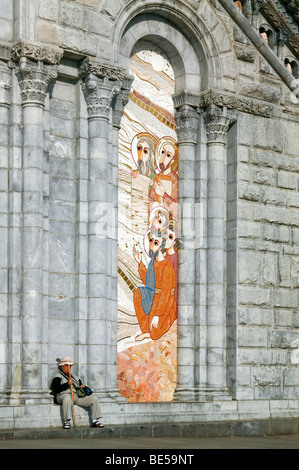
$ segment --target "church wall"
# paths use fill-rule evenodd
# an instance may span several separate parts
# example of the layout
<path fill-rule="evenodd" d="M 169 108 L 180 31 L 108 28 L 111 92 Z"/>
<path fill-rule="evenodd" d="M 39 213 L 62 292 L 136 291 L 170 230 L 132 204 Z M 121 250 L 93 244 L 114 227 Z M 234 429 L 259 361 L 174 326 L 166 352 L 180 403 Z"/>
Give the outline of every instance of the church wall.
<path fill-rule="evenodd" d="M 70 346 L 76 337 L 75 307 L 76 291 L 76 238 L 77 204 L 76 155 L 76 135 L 77 101 L 76 85 L 59 80 L 54 86 L 52 96 L 49 103 L 48 182 L 49 187 L 47 197 L 49 216 L 48 263 L 48 307 L 49 323 L 48 336 L 50 356 L 62 354 L 60 344 L 68 344 L 69 353 L 74 354 Z"/>
<path fill-rule="evenodd" d="M 296 140 L 293 130 L 298 124 L 296 117 L 283 119 L 275 117 L 270 120 L 245 115 L 241 117 L 240 124 L 244 131 L 240 136 L 243 151 L 239 153 L 238 170 L 238 220 L 237 224 L 238 240 L 238 322 L 237 396 L 241 399 L 286 398 L 297 398 L 297 372 L 298 278 L 298 252 L 296 238 L 298 227 L 298 154 Z"/>
<path fill-rule="evenodd" d="M 0 9 L 0 40 L 6 43 L 8 43 L 13 40 L 14 36 L 14 22 L 13 7 L 12 2 L 8 0 L 4 0 L 1 4 Z"/>
<path fill-rule="evenodd" d="M 218 2 L 186 0 L 180 12 L 170 11 L 158 20 L 152 11 L 145 22 L 132 22 L 121 43 L 124 26 L 138 8 L 141 14 L 146 2 L 83 0 L 72 1 L 48 0 L 32 1 L 29 9 L 21 9 L 21 3 L 5 0 L 0 7 L 0 42 L 7 44 L 23 39 L 64 50 L 57 78 L 51 84 L 46 98 L 42 124 L 43 128 L 42 226 L 43 230 L 41 328 L 33 324 L 32 333 L 41 343 L 37 358 L 42 364 L 37 375 L 43 394 L 40 415 L 53 425 L 60 425 L 60 415 L 48 395 L 49 382 L 56 369 L 56 358 L 68 354 L 75 359 L 77 372 L 96 387 L 112 424 L 118 415 L 123 422 L 153 422 L 189 419 L 237 419 L 288 415 L 298 403 L 298 283 L 299 275 L 298 134 L 298 106 L 291 93 L 256 50 Z M 117 129 L 111 109 L 107 129 L 108 166 L 99 168 L 94 180 L 89 172 L 90 140 L 98 138 L 90 130 L 102 132 L 105 127 L 91 127 L 79 69 L 86 58 L 127 68 L 128 50 L 145 31 L 152 38 L 157 34 L 166 35 L 164 46 L 171 52 L 171 40 L 183 58 L 172 55 L 177 75 L 176 84 L 180 93 L 184 88 L 183 63 L 190 72 L 187 83 L 195 94 L 212 87 L 225 96 L 237 93 L 239 105 L 229 100 L 228 111 L 236 117 L 228 130 L 224 177 L 221 181 L 225 188 L 224 264 L 225 322 L 218 331 L 225 331 L 223 362 L 228 395 L 215 403 L 199 393 L 197 400 L 177 399 L 170 404 L 145 404 L 138 408 L 120 398 L 117 392 L 116 346 L 117 340 L 117 309 L 115 265 L 117 254 L 115 235 L 103 237 L 100 244 L 88 237 L 102 215 L 100 211 L 92 221 L 89 210 L 104 201 L 117 211 L 117 158 L 115 154 Z M 22 341 L 29 342 L 30 336 L 23 317 L 22 288 L 23 238 L 23 116 L 19 84 L 14 70 L 7 69 L 8 53 L 1 49 L 1 80 L 11 73 L 11 104 L 0 108 L 0 235 L 5 247 L 0 253 L 0 378 L 1 403 L 7 403 L 7 389 L 10 394 L 10 407 L 17 403 L 14 413 L 1 408 L 2 426 L 7 423 L 36 423 L 18 396 L 26 370 L 21 367 L 23 358 Z M 187 276 L 189 262 L 196 265 L 194 283 L 186 285 L 186 290 L 194 288 L 194 303 L 184 305 L 184 289 L 180 309 L 184 331 L 178 324 L 178 341 L 181 345 L 178 370 L 188 380 L 190 371 L 194 372 L 194 384 L 202 392 L 208 375 L 219 367 L 218 357 L 208 353 L 208 330 L 212 323 L 207 310 L 211 298 L 207 265 L 209 257 L 208 220 L 209 155 L 205 117 L 206 106 L 199 111 L 199 137 L 194 153 L 195 201 L 201 204 L 202 238 L 193 255 L 188 253 L 186 265 L 181 267 L 182 278 Z M 176 43 L 169 22 L 171 17 L 178 29 L 186 27 L 178 12 L 205 30 L 202 49 L 193 43 L 188 50 L 180 35 Z M 181 184 L 186 195 L 192 186 Z M 284 53 L 291 57 L 291 51 L 285 46 Z M 111 177 L 106 187 L 103 176 Z M 160 3 L 169 7 L 172 2 L 166 1 Z M 35 246 L 32 241 L 30 247 L 34 254 Z M 87 416 L 79 414 L 83 423 Z M 196 312 L 191 320 L 190 310 Z"/>

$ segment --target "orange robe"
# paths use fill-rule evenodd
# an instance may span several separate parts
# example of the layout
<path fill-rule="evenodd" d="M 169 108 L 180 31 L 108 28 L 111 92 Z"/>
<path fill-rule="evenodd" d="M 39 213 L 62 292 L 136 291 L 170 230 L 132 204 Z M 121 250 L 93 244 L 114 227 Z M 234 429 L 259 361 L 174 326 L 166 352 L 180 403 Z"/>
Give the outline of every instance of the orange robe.
<path fill-rule="evenodd" d="M 178 188 L 178 176 L 175 172 L 171 171 L 168 175 L 164 175 L 161 173 L 157 175 L 154 181 L 163 184 L 163 181 L 167 182 L 167 188 L 169 188 L 165 192 L 163 197 L 158 195 L 155 191 L 154 184 L 151 188 L 149 195 L 149 213 L 153 209 L 155 202 L 162 206 L 166 208 L 175 220 L 177 220 L 177 216 Z M 170 195 L 167 191 L 170 190 Z"/>
<path fill-rule="evenodd" d="M 136 289 L 133 295 L 133 300 L 136 314 L 142 333 L 150 333 L 151 338 L 154 340 L 158 339 L 167 332 L 177 317 L 177 307 L 175 299 L 176 279 L 174 268 L 169 260 L 165 259 L 159 262 L 156 259 L 154 263 L 155 277 L 155 293 L 152 307 L 149 315 L 146 315 L 143 309 L 142 304 L 140 290 Z M 139 266 L 139 274 L 144 286 L 146 283 L 146 276 L 147 270 L 144 264 L 141 262 Z M 158 326 L 150 328 L 151 322 L 154 316 L 159 316 Z"/>

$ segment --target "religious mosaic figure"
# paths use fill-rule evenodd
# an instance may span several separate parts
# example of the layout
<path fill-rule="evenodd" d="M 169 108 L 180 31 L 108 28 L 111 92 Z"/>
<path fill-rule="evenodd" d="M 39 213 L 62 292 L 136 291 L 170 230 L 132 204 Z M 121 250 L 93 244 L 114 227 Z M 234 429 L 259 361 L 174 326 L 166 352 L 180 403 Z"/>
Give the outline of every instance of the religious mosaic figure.
<path fill-rule="evenodd" d="M 150 200 L 149 208 L 150 210 L 157 205 L 161 205 L 166 208 L 167 208 L 173 218 L 177 219 L 178 188 L 178 176 L 176 171 L 178 160 L 178 151 L 176 142 L 169 137 L 163 137 L 157 145 L 156 156 L 156 161 L 159 172 L 155 178 L 149 196 L 149 202 Z"/>
<path fill-rule="evenodd" d="M 155 166 L 155 153 L 156 139 L 148 133 L 140 133 L 135 136 L 132 142 L 132 155 L 138 169 L 132 171 L 132 177 L 137 178 L 139 174 L 146 176 L 154 180 L 156 174 L 154 170 Z"/>
<path fill-rule="evenodd" d="M 154 340 L 158 339 L 167 332 L 177 317 L 177 310 L 175 298 L 176 284 L 176 278 L 174 268 L 170 261 L 165 258 L 166 232 L 157 231 L 149 232 L 149 254 L 151 259 L 147 269 L 142 261 L 141 255 L 134 246 L 133 251 L 134 258 L 138 264 L 138 271 L 144 285 L 136 290 L 133 297 L 136 316 L 142 333 L 136 336 L 135 340 L 142 340 L 146 338 L 150 338 Z"/>

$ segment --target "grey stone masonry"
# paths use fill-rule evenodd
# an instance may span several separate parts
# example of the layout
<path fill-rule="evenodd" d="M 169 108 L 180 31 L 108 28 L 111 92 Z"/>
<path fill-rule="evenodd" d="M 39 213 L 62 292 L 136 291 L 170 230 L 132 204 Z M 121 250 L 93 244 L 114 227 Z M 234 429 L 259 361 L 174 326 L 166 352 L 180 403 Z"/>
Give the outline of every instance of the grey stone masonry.
<path fill-rule="evenodd" d="M 12 48 L 12 56 L 15 69 L 15 74 L 19 82 L 22 108 L 23 112 L 23 145 L 22 166 L 23 174 L 22 197 L 22 212 L 23 218 L 21 237 L 22 235 L 22 323 L 22 347 L 21 351 L 22 363 L 20 374 L 21 395 L 40 398 L 42 391 L 42 355 L 41 342 L 43 298 L 43 257 L 44 253 L 43 240 L 43 218 L 44 214 L 43 193 L 44 127 L 43 116 L 47 91 L 50 82 L 57 78 L 57 66 L 63 52 L 39 47 L 21 41 Z"/>
<path fill-rule="evenodd" d="M 242 12 L 232 0 L 102 0 L 42 0 L 18 1 L 2 0 L 0 6 L 0 233 L 2 244 L 0 255 L 0 429 L 61 427 L 61 409 L 55 405 L 48 389 L 60 357 L 70 355 L 75 363 L 74 368 L 100 399 L 104 422 L 111 425 L 153 425 L 190 422 L 298 419 L 299 381 L 299 247 L 299 105 L 297 24 L 289 8 L 276 1 L 242 2 Z M 172 403 L 129 403 L 119 394 L 117 375 L 118 281 L 118 230 L 119 186 L 119 129 L 134 77 L 130 75 L 131 52 L 137 43 L 161 49 L 173 69 L 175 86 L 173 100 L 179 151 L 179 200 L 182 247 L 179 252 L 177 364 L 176 389 Z M 274 33 L 268 43 L 259 34 L 261 24 Z M 80 409 L 78 416 L 79 425 L 88 423 L 88 415 Z M 292 18 L 291 27 L 286 27 L 286 20 Z M 289 56 L 292 66 L 283 62 Z"/>
<path fill-rule="evenodd" d="M 181 178 L 178 189 L 182 234 L 185 240 L 184 248 L 179 253 L 179 263 L 182 267 L 179 271 L 179 307 L 181 314 L 178 319 L 178 324 L 181 332 L 178 342 L 178 358 L 177 385 L 175 393 L 175 400 L 194 400 L 198 395 L 198 385 L 196 384 L 195 367 L 196 358 L 195 353 L 197 340 L 195 334 L 198 325 L 196 316 L 194 279 L 196 275 L 196 232 L 189 229 L 195 226 L 195 210 L 196 206 L 195 175 L 196 147 L 199 131 L 199 109 L 191 101 L 197 102 L 197 97 L 185 91 L 182 95 L 174 97 L 175 112 L 180 160 L 180 172 Z M 188 267 L 188 278 L 183 267 Z"/>
<path fill-rule="evenodd" d="M 114 144 L 118 136 L 118 126 L 116 105 L 121 106 L 118 99 L 124 92 L 127 79 L 123 69 L 106 65 L 95 61 L 83 63 L 80 72 L 83 92 L 87 103 L 89 146 L 88 224 L 88 274 L 87 278 L 88 308 L 88 334 L 89 342 L 88 346 L 89 382 L 95 384 L 102 384 L 98 392 L 105 396 L 118 395 L 116 379 L 117 375 L 116 368 L 117 363 L 116 350 L 117 312 L 117 299 L 115 295 L 117 276 L 117 263 L 111 259 L 116 260 L 117 244 L 116 232 L 117 222 L 116 214 L 117 206 L 117 182 L 113 180 L 111 150 L 111 141 L 108 136 L 113 132 Z M 113 106 L 115 110 L 113 120 L 115 125 L 111 127 L 109 119 Z M 106 218 L 103 224 L 102 217 Z"/>

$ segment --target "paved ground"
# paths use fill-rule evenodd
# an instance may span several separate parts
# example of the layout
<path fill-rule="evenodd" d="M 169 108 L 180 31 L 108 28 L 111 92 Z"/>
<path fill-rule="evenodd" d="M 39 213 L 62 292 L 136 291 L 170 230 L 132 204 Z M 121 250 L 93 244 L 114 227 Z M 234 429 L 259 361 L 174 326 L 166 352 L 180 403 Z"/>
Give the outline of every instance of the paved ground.
<path fill-rule="evenodd" d="M 211 437 L 181 438 L 167 437 L 151 438 L 145 437 L 135 438 L 74 438 L 52 439 L 26 439 L 0 440 L 0 449 L 102 449 L 101 453 L 101 457 L 108 457 L 113 455 L 112 450 L 133 450 L 132 455 L 138 456 L 138 451 L 142 455 L 142 449 L 154 449 L 156 455 L 158 449 L 164 450 L 173 450 L 174 454 L 180 454 L 182 449 L 184 455 L 188 455 L 192 453 L 183 451 L 190 449 L 194 450 L 201 449 L 299 449 L 299 435 L 294 436 L 276 436 L 254 437 Z M 125 455 L 130 455 L 127 451 Z M 105 449 L 107 452 L 105 456 Z"/>

